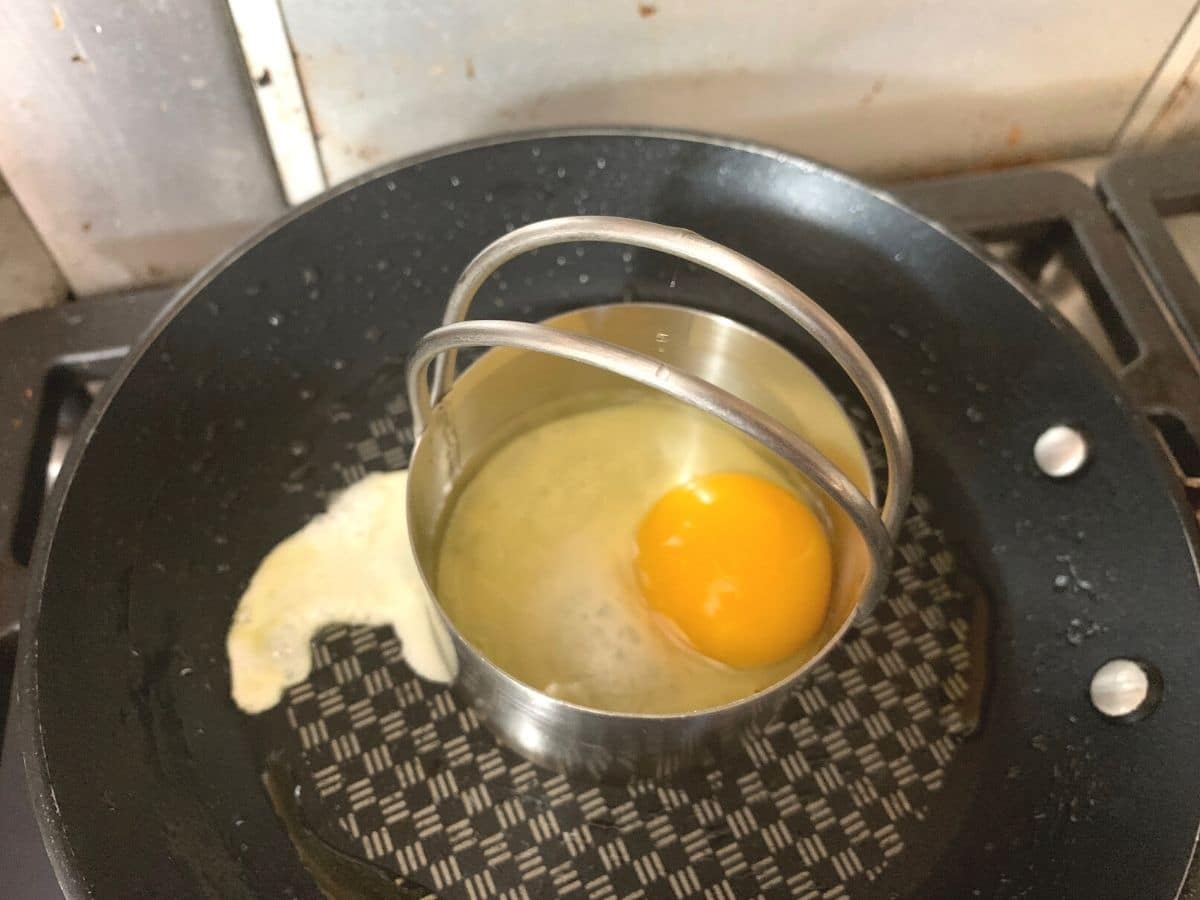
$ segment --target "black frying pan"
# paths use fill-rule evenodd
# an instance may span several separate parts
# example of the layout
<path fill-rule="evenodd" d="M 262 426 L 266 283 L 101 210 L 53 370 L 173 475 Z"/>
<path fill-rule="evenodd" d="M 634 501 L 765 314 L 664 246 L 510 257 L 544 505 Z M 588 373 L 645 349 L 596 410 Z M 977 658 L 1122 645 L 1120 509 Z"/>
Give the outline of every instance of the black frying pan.
<path fill-rule="evenodd" d="M 341 877 L 372 897 L 394 876 L 401 892 L 462 896 L 646 896 L 1175 897 L 1200 823 L 1200 768 L 1194 764 L 1200 697 L 1188 684 L 1200 669 L 1200 601 L 1190 519 L 1147 431 L 1098 361 L 1066 326 L 972 248 L 878 192 L 803 160 L 752 147 L 680 137 L 585 134 L 534 138 L 455 149 L 364 179 L 298 211 L 196 279 L 98 401 L 56 487 L 37 545 L 21 669 L 26 761 L 47 843 L 69 897 L 314 897 Z M 248 577 L 271 546 L 324 507 L 328 494 L 372 469 L 403 466 L 407 453 L 402 377 L 406 349 L 438 320 L 451 284 L 471 255 L 511 225 L 580 212 L 622 215 L 689 227 L 765 263 L 821 301 L 862 344 L 893 387 L 916 444 L 916 495 L 888 599 L 793 699 L 777 726 L 714 769 L 660 784 L 597 785 L 544 774 L 501 749 L 450 693 L 413 679 L 387 629 L 335 629 L 317 642 L 315 674 L 275 711 L 251 720 L 231 705 L 223 644 L 232 609 Z M 534 319 L 583 303 L 622 297 L 684 301 L 738 318 L 816 360 L 780 318 L 719 277 L 652 253 L 589 245 L 525 257 L 505 267 L 476 304 L 477 314 Z M 1160 708 L 1135 725 L 1106 721 L 1091 708 L 1086 687 L 1097 666 L 1118 655 L 1148 661 L 1166 685 Z M 1063 420 L 1087 432 L 1095 457 L 1079 477 L 1058 483 L 1038 474 L 1030 449 L 1043 428 Z M 282 819 L 263 786 L 264 770 L 279 801 Z"/>

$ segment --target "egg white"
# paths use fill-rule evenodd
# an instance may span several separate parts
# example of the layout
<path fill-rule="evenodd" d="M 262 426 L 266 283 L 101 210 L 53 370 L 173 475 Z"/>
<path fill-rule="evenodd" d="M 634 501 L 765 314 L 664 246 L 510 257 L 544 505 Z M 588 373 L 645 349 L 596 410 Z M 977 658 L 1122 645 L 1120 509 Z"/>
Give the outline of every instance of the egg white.
<path fill-rule="evenodd" d="M 227 639 L 233 702 L 246 713 L 259 713 L 276 705 L 287 688 L 306 679 L 311 671 L 311 639 L 322 629 L 332 624 L 391 625 L 402 645 L 405 660 L 416 674 L 430 681 L 448 683 L 456 676 L 457 662 L 451 642 L 435 610 L 411 552 L 406 514 L 407 471 L 371 474 L 336 497 L 327 511 L 275 547 L 263 560 L 239 601 Z"/>
<path fill-rule="evenodd" d="M 671 714 L 718 706 L 768 687 L 809 659 L 824 640 L 818 636 L 781 663 L 738 670 L 699 655 L 670 621 L 650 610 L 637 585 L 634 562 L 636 532 L 647 511 L 666 491 L 701 474 L 734 470 L 773 482 L 815 506 L 820 502 L 781 462 L 748 438 L 706 413 L 653 395 L 623 393 L 614 397 L 596 397 L 594 405 L 524 430 L 485 459 L 461 488 L 444 522 L 436 575 L 437 598 L 460 634 L 492 662 L 520 681 L 552 696 L 591 708 L 619 712 Z M 843 457 L 852 458 L 855 435 L 843 418 L 815 415 L 813 430 L 826 435 L 822 446 L 846 446 Z"/>

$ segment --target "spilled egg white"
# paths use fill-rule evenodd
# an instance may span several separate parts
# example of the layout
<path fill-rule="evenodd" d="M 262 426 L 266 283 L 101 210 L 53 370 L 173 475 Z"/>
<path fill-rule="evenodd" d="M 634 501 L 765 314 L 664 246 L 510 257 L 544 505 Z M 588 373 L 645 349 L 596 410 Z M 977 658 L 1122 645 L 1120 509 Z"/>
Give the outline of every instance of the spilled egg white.
<path fill-rule="evenodd" d="M 406 661 L 416 674 L 430 681 L 449 683 L 456 675 L 457 663 L 451 642 L 435 610 L 411 552 L 406 512 L 408 471 L 371 474 L 336 497 L 327 511 L 275 547 L 262 561 L 239 602 L 227 640 L 232 696 L 239 709 L 256 714 L 277 705 L 286 689 L 306 679 L 311 671 L 311 639 L 327 625 L 391 625 L 400 641 Z"/>

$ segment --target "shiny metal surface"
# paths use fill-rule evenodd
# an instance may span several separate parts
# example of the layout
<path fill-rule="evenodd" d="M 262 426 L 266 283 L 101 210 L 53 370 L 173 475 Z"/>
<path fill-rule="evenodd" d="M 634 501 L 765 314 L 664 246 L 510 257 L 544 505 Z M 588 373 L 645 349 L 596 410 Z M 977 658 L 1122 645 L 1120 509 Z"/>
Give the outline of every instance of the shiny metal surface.
<path fill-rule="evenodd" d="M 1041 471 L 1046 475 L 1053 478 L 1067 478 L 1077 473 L 1087 463 L 1090 453 L 1089 445 L 1084 435 L 1075 428 L 1065 425 L 1055 425 L 1045 430 L 1037 439 L 1033 449 L 1035 461 Z"/>
<path fill-rule="evenodd" d="M 1107 149 L 1194 8 L 1194 0 L 1158 0 L 1149 16 L 1124 0 L 1023 0 L 1002 4 L 978 0 L 947 4 L 900 0 L 885 5 L 818 0 L 800 4 L 778 0 L 738 4 L 715 1 L 598 3 L 581 0 L 523 0 L 514 4 L 469 0 L 444 4 L 375 0 L 357 3 L 280 0 L 331 184 L 341 182 L 385 160 L 487 133 L 591 124 L 655 123 L 664 127 L 730 134 L 833 162 L 858 173 L 876 176 L 986 168 Z M 1184 72 L 1164 80 L 1169 92 Z M 1174 131 L 1173 119 L 1161 123 L 1163 132 Z"/>
<path fill-rule="evenodd" d="M 408 390 L 417 441 L 410 463 L 408 510 L 415 557 L 433 597 L 440 523 L 456 486 L 487 453 L 530 423 L 531 410 L 549 417 L 590 390 L 632 382 L 707 412 L 736 428 L 812 480 L 831 502 L 836 576 L 831 611 L 814 657 L 770 688 L 725 706 L 676 715 L 617 714 L 582 707 L 550 697 L 512 677 L 481 655 L 439 608 L 459 655 L 460 684 L 487 722 L 521 754 L 551 768 L 602 773 L 669 770 L 692 761 L 705 748 L 773 716 L 795 682 L 837 642 L 856 614 L 869 615 L 886 585 L 892 548 L 911 489 L 911 448 L 903 419 L 882 377 L 852 338 L 809 297 L 761 265 L 692 232 L 639 221 L 606 217 L 575 217 L 535 223 L 504 235 L 477 255 L 460 276 L 448 302 L 443 325 L 419 340 L 408 363 Z M 887 495 L 880 516 L 853 477 L 854 461 L 817 445 L 805 431 L 805 411 L 788 406 L 788 382 L 808 367 L 761 335 L 727 319 L 674 305 L 628 304 L 589 308 L 537 324 L 496 321 L 462 321 L 478 288 L 502 263 L 535 248 L 576 239 L 627 243 L 679 256 L 717 271 L 769 301 L 815 338 L 851 376 L 875 416 L 889 458 Z M 505 348 L 487 353 L 456 382 L 455 351 L 482 346 Z M 861 485 L 870 488 L 866 465 L 858 459 Z M 431 388 L 427 368 L 438 361 Z"/>
<path fill-rule="evenodd" d="M 607 342 L 560 331 L 548 326 L 502 321 L 481 321 L 442 326 L 424 337 L 416 346 L 410 361 L 408 387 L 415 432 L 423 435 L 432 410 L 427 368 L 432 360 L 450 351 L 474 347 L 506 347 L 535 351 L 604 369 L 711 414 L 747 435 L 806 475 L 848 514 L 866 539 L 873 564 L 860 603 L 867 607 L 878 598 L 887 577 L 886 565 L 892 553 L 892 538 L 874 506 L 844 473 L 804 439 L 739 397 L 660 359 Z M 611 315 L 620 315 L 620 306 Z"/>
<path fill-rule="evenodd" d="M 811 334 L 847 373 L 867 403 L 883 439 L 888 468 L 888 483 L 882 511 L 883 521 L 892 537 L 897 534 L 910 497 L 912 473 L 912 451 L 905 424 L 886 382 L 851 335 L 807 294 L 764 266 L 724 246 L 691 231 L 638 220 L 604 216 L 575 216 L 536 222 L 508 233 L 483 249 L 462 272 L 449 299 L 443 321 L 447 326 L 463 320 L 477 291 L 491 274 L 507 261 L 535 249 L 571 241 L 593 241 L 631 245 L 674 255 L 722 274 L 766 300 Z M 432 392 L 433 404 L 452 385 L 455 374 L 455 352 L 451 348 L 436 368 Z"/>
<path fill-rule="evenodd" d="M 410 369 L 415 418 L 421 416 L 429 397 L 421 382 L 430 360 L 448 345 L 473 346 L 481 339 L 510 345 L 486 353 L 467 370 L 427 417 L 410 462 L 409 513 L 415 556 L 432 592 L 440 523 L 456 484 L 513 433 L 530 426 L 530 409 L 550 418 L 585 393 L 629 386 L 632 377 L 652 390 L 703 397 L 735 427 L 745 427 L 752 437 L 789 454 L 797 446 L 832 458 L 840 479 L 861 498 L 875 524 L 870 532 L 886 543 L 887 534 L 868 499 L 874 495 L 862 447 L 849 454 L 805 424 L 805 410 L 795 403 L 804 379 L 816 377 L 789 352 L 744 326 L 719 316 L 682 307 L 651 304 L 622 304 L 592 307 L 552 318 L 540 326 L 506 322 L 469 322 L 438 329 L 417 346 Z M 780 683 L 738 703 L 686 715 L 658 716 L 606 713 L 553 699 L 509 676 L 481 655 L 443 614 L 455 645 L 460 667 L 459 684 L 494 730 L 527 757 L 549 767 L 593 773 L 662 772 L 693 762 L 710 746 L 772 716 L 796 679 L 818 662 L 845 632 L 872 576 L 872 558 L 849 512 L 829 501 L 838 575 L 822 648 L 813 659 Z M 598 353 L 607 366 L 583 365 Z M 553 354 L 525 351 L 528 346 L 553 349 Z M 798 431 L 807 441 L 792 445 Z"/>
<path fill-rule="evenodd" d="M 1104 664 L 1094 673 L 1089 690 L 1090 698 L 1097 711 L 1109 718 L 1121 719 L 1137 715 L 1151 697 L 1151 680 L 1145 668 L 1136 661 L 1128 659 L 1114 659 Z"/>
<path fill-rule="evenodd" d="M 278 178 L 257 114 L 226 4 L 221 0 L 63 0 L 53 3 L 0 2 L 0 169 L 75 293 L 85 295 L 129 286 L 182 280 L 285 208 Z"/>

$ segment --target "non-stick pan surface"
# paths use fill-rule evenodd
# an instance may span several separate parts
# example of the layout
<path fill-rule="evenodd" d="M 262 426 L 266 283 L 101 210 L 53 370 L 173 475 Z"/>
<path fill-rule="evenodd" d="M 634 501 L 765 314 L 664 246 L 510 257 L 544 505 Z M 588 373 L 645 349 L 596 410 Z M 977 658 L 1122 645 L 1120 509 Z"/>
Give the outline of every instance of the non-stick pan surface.
<path fill-rule="evenodd" d="M 1174 897 L 1200 823 L 1200 771 L 1192 753 L 1200 726 L 1200 595 L 1188 517 L 1154 443 L 1107 373 L 1076 336 L 971 248 L 881 194 L 814 164 L 757 148 L 673 136 L 547 135 L 454 150 L 371 177 L 302 210 L 195 281 L 103 395 L 58 484 L 39 541 L 21 665 L 27 763 L 51 856 L 70 897 L 320 897 L 261 785 L 268 757 L 282 759 L 300 787 L 300 819 L 325 842 L 443 896 L 651 896 Z M 578 212 L 626 215 L 691 228 L 765 263 L 821 301 L 859 340 L 893 387 L 916 444 L 916 499 L 886 603 L 797 694 L 777 728 L 710 770 L 669 782 L 604 786 L 543 774 L 497 746 L 449 692 L 413 680 L 389 631 L 339 629 L 318 642 L 315 674 L 276 710 L 252 720 L 232 706 L 222 642 L 239 592 L 269 547 L 323 508 L 328 494 L 372 469 L 403 466 L 409 437 L 401 393 L 405 352 L 438 318 L 457 272 L 491 238 L 526 221 Z M 476 305 L 479 315 L 534 319 L 590 301 L 629 298 L 688 302 L 741 319 L 810 358 L 813 349 L 744 291 L 669 258 L 610 246 L 580 245 L 529 256 L 504 267 Z M 1135 725 L 1104 721 L 1088 703 L 1091 673 L 1117 655 L 1153 664 L 1166 686 L 1159 709 Z M 1063 483 L 1039 475 L 1030 452 L 1037 435 L 1058 421 L 1080 426 L 1094 447 L 1088 468 Z"/>

